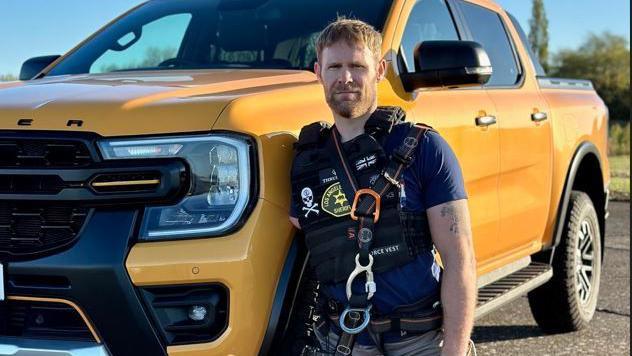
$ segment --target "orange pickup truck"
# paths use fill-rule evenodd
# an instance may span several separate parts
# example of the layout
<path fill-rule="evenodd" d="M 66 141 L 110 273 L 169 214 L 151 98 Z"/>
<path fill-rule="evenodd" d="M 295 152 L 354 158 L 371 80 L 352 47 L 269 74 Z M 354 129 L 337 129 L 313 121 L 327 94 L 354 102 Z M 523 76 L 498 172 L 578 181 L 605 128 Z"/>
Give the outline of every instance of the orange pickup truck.
<path fill-rule="evenodd" d="M 306 263 L 307 256 L 301 237 L 288 221 L 292 148 L 301 127 L 315 121 L 334 121 L 312 70 L 315 59 L 314 38 L 325 25 L 340 14 L 365 20 L 383 33 L 383 55 L 388 64 L 387 79 L 379 85 L 380 105 L 395 105 L 406 109 L 408 121 L 432 124 L 451 145 L 462 166 L 469 201 L 478 271 L 479 301 L 477 317 L 527 292 L 535 320 L 546 331 L 569 331 L 584 327 L 592 318 L 598 297 L 608 199 L 609 168 L 606 152 L 608 111 L 589 81 L 547 78 L 531 51 L 515 18 L 489 0 L 304 0 L 152 0 L 119 17 L 65 55 L 34 58 L 25 62 L 18 82 L 0 84 L 0 354 L 28 350 L 76 355 L 226 355 L 285 354 L 300 351 L 300 343 L 308 339 L 317 289 Z M 444 61 L 424 61 L 440 50 L 454 53 L 466 43 L 477 49 L 478 63 L 470 63 L 467 56 L 448 55 Z"/>

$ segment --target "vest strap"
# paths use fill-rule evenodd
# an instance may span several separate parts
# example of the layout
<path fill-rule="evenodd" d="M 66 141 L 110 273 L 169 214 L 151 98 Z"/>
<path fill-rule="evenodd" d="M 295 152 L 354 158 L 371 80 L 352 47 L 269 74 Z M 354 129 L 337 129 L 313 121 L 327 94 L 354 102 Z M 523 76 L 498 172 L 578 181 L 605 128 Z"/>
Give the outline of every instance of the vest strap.
<path fill-rule="evenodd" d="M 349 307 L 364 309 L 365 313 L 364 319 L 359 327 L 355 327 L 358 322 L 352 321 L 353 328 L 347 327 L 347 313 L 343 312 L 339 322 L 343 332 L 337 346 L 336 355 L 344 355 L 343 351 L 352 350 L 355 339 L 351 334 L 356 334 L 375 321 L 370 321 L 370 299 L 375 291 L 375 285 L 372 280 L 373 275 L 369 261 L 371 261 L 370 250 L 374 226 L 378 222 L 381 197 L 385 195 L 390 188 L 397 185 L 405 169 L 412 163 L 415 150 L 424 134 L 430 128 L 420 125 L 413 125 L 401 144 L 394 152 L 386 167 L 370 189 L 358 189 L 358 185 L 343 152 L 340 136 L 335 126 L 330 131 L 330 139 L 327 146 L 333 158 L 333 163 L 341 174 L 340 181 L 348 201 L 353 201 L 351 217 L 358 222 L 358 253 L 356 257 L 356 270 L 359 266 L 370 266 L 363 270 L 367 280 L 364 293 L 353 295 L 350 286 L 358 274 L 354 271 L 347 282 L 347 297 L 349 301 Z M 393 323 L 384 323 L 382 329 L 391 328 Z M 401 327 L 401 319 L 394 323 Z"/>

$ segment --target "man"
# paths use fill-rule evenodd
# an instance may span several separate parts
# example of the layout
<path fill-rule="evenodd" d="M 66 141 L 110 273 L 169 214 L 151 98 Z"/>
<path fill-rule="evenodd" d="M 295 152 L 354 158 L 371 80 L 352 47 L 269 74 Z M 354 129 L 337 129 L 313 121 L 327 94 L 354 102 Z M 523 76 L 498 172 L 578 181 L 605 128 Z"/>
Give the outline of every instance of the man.
<path fill-rule="evenodd" d="M 344 355 L 353 350 L 353 355 L 439 355 L 465 355 L 468 349 L 476 296 L 475 260 L 472 247 L 468 208 L 460 167 L 450 147 L 434 130 L 396 123 L 403 114 L 395 108 L 377 109 L 377 86 L 386 74 L 386 62 L 380 58 L 381 35 L 369 25 L 357 20 L 339 19 L 326 27 L 316 41 L 317 59 L 314 69 L 334 117 L 335 125 L 331 129 L 311 124 L 301 131 L 292 170 L 292 205 L 290 221 L 305 232 L 310 259 L 329 305 L 336 310 L 327 326 L 317 325 L 316 332 L 322 350 Z M 439 251 L 444 269 L 440 270 L 434 259 L 433 246 Z M 396 181 L 388 170 L 389 164 L 402 168 Z M 440 321 L 427 331 L 428 319 Z M 409 156 L 403 157 L 401 147 L 410 147 Z M 427 316 L 437 312 L 441 315 L 443 320 Z M 419 132 L 418 140 L 410 136 L 412 131 Z M 376 194 L 375 185 L 386 187 Z M 440 304 L 430 298 L 440 295 Z M 379 331 L 381 325 L 389 326 Z"/>

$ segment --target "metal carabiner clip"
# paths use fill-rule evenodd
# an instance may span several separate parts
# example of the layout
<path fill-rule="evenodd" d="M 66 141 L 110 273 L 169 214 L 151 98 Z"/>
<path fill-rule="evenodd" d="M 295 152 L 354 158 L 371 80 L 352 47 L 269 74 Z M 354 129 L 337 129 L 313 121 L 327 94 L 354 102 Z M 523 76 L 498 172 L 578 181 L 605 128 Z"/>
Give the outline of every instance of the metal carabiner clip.
<path fill-rule="evenodd" d="M 339 325 L 344 332 L 350 334 L 357 334 L 363 331 L 368 325 L 370 321 L 370 312 L 373 305 L 369 305 L 366 309 L 358 308 L 353 308 L 347 307 L 342 313 L 339 320 Z M 362 323 L 358 326 L 354 327 L 349 327 L 344 323 L 348 315 L 354 324 L 362 318 L 362 314 L 364 314 Z"/>
<path fill-rule="evenodd" d="M 352 284 L 354 280 L 358 275 L 362 273 L 366 273 L 366 277 L 365 290 L 368 294 L 367 299 L 371 299 L 376 291 L 376 283 L 375 285 L 372 269 L 372 267 L 374 260 L 373 256 L 369 254 L 369 263 L 365 266 L 362 265 L 359 260 L 360 256 L 356 253 L 355 261 L 356 265 L 354 270 L 350 274 L 347 281 L 346 286 L 346 293 L 348 301 L 352 295 Z"/>

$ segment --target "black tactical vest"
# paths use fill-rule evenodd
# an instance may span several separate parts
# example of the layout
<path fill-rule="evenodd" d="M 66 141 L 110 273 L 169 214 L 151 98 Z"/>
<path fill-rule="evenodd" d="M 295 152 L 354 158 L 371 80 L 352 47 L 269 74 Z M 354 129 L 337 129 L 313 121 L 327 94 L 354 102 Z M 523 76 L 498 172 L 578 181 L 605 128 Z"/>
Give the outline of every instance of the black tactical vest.
<path fill-rule="evenodd" d="M 326 123 L 316 122 L 303 128 L 296 144 L 292 175 L 294 205 L 310 252 L 310 262 L 319 280 L 325 283 L 336 283 L 346 280 L 355 267 L 355 256 L 358 250 L 356 238 L 358 223 L 350 218 L 352 201 L 348 200 L 340 184 L 339 175 L 331 161 L 338 157 L 327 150 L 326 140 L 330 139 L 330 128 Z M 400 189 L 393 185 L 382 197 L 380 218 L 374 229 L 374 240 L 371 250 L 374 260 L 373 271 L 379 273 L 409 263 L 420 251 L 432 249 L 429 229 L 425 213 L 401 212 L 399 201 Z M 370 187 L 390 159 L 384 152 L 383 147 L 394 125 L 411 125 L 403 123 L 404 113 L 399 107 L 380 107 L 369 119 L 365 126 L 365 133 L 343 144 L 346 156 L 360 189 Z"/>

